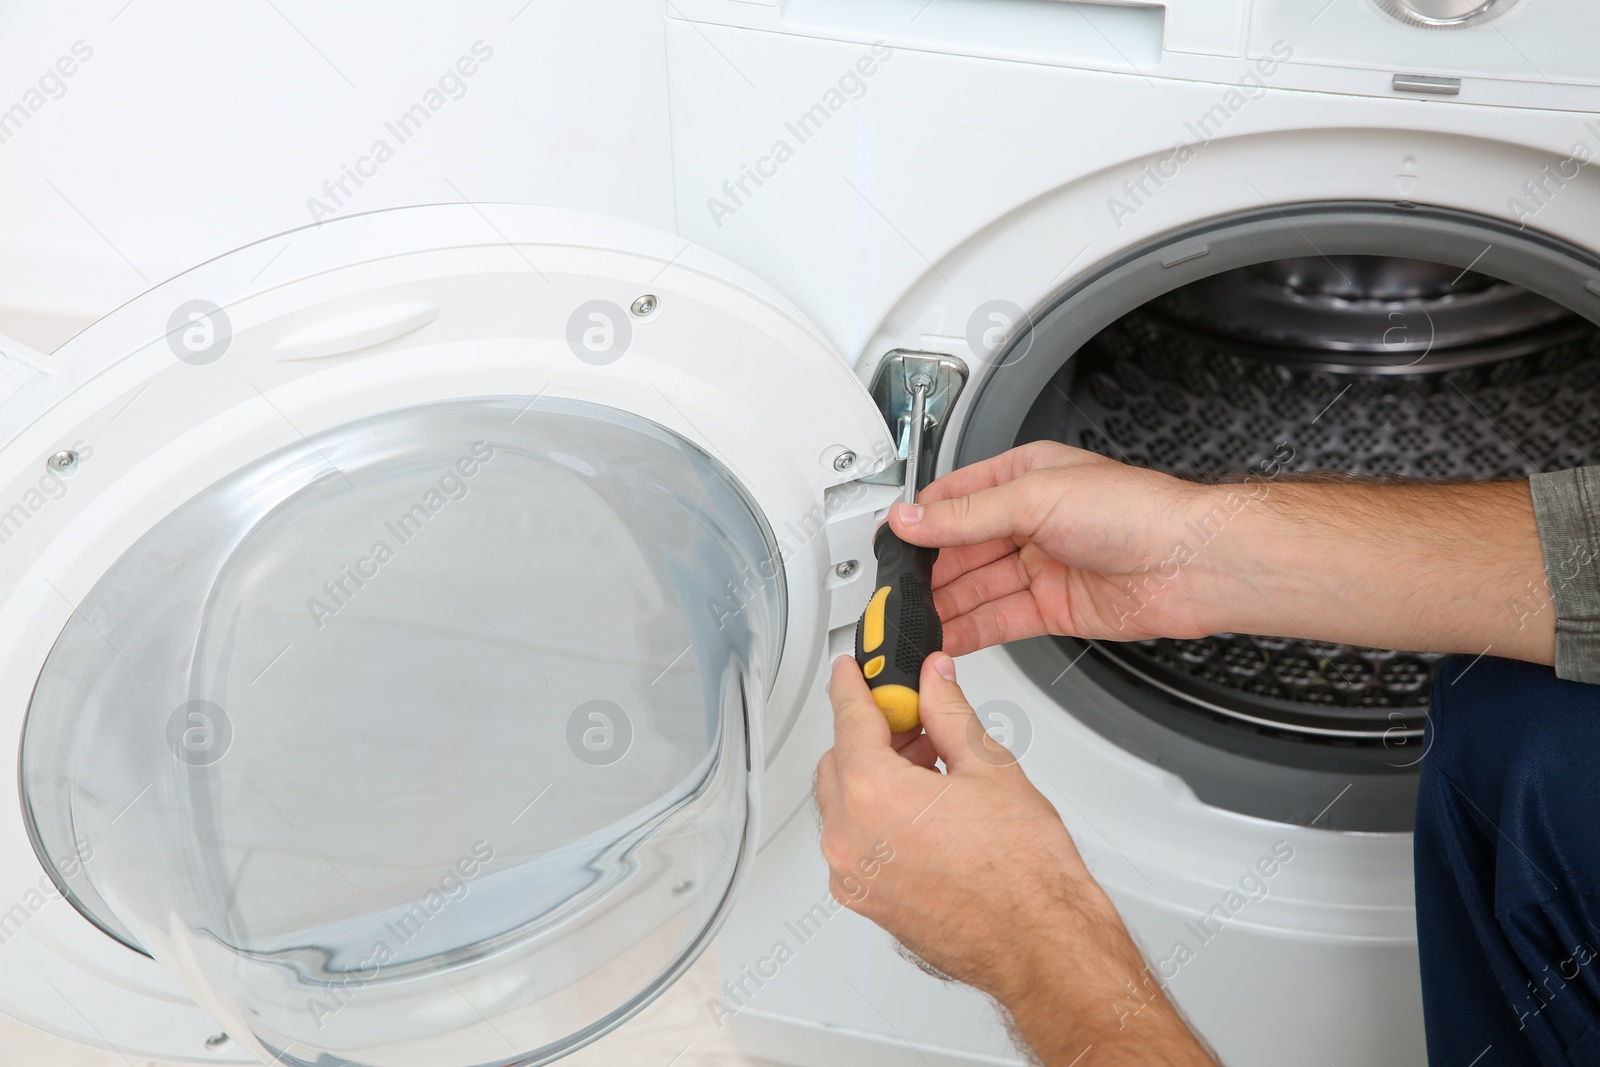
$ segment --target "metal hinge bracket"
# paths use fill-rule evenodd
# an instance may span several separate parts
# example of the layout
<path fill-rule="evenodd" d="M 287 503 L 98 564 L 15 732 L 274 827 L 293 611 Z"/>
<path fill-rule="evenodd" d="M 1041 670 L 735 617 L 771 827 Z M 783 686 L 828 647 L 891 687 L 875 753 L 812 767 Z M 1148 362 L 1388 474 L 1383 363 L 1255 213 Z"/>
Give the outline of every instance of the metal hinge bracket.
<path fill-rule="evenodd" d="M 969 368 L 957 357 L 942 353 L 897 349 L 886 354 L 879 362 L 870 386 L 870 392 L 896 441 L 897 457 L 893 464 L 861 480 L 871 484 L 904 485 L 910 476 L 919 490 L 930 481 L 951 411 L 967 381 Z M 907 473 L 907 455 L 911 437 L 910 428 L 917 384 L 924 385 L 924 426 L 917 470 Z"/>

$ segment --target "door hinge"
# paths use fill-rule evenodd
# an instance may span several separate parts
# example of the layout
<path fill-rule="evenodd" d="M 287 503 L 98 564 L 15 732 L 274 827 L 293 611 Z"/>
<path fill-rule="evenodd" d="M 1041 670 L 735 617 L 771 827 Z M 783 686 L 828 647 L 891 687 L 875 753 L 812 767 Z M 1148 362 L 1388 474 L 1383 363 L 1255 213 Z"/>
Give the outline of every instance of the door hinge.
<path fill-rule="evenodd" d="M 879 361 L 869 390 L 896 441 L 897 455 L 895 463 L 861 480 L 874 484 L 903 485 L 912 478 L 918 491 L 931 480 L 950 413 L 968 378 L 968 368 L 960 358 L 942 353 L 897 349 L 888 353 Z M 916 470 L 907 471 L 911 420 L 919 385 L 923 394 L 924 426 Z"/>

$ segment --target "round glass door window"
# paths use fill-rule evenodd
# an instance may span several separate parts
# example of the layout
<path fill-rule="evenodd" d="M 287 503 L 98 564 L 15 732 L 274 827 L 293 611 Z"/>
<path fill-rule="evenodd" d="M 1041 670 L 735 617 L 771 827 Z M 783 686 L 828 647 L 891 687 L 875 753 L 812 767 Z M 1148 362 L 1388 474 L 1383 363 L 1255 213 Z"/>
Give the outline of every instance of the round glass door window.
<path fill-rule="evenodd" d="M 767 526 L 725 467 L 672 433 L 617 410 L 573 402 L 499 396 L 418 406 L 339 427 L 257 461 L 200 493 L 139 539 L 94 587 L 60 635 L 40 675 L 24 729 L 23 794 L 38 853 L 77 908 L 109 934 L 163 962 L 242 1044 L 287 1064 L 398 1067 L 542 1063 L 598 1036 L 670 985 L 708 940 L 752 851 L 750 806 L 761 761 L 756 725 L 783 639 L 782 570 Z"/>

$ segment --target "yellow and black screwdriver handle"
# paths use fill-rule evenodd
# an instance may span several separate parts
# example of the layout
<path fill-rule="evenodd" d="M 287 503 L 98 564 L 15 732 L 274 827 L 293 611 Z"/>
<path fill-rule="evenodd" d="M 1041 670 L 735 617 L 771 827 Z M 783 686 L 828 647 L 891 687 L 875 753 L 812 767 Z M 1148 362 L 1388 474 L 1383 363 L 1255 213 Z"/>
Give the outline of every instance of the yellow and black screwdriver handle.
<path fill-rule="evenodd" d="M 875 700 L 895 734 L 917 729 L 920 725 L 919 690 L 920 670 L 926 658 L 942 648 L 942 625 L 932 597 L 932 570 L 939 550 L 907 544 L 885 524 L 877 532 L 873 545 L 877 563 L 877 588 L 856 628 L 855 656 Z"/>

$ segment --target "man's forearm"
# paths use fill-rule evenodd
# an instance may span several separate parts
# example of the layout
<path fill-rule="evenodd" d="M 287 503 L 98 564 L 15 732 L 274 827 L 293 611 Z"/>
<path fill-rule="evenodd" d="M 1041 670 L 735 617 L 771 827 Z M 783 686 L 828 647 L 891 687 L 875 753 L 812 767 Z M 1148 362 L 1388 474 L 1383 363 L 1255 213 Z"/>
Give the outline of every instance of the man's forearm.
<path fill-rule="evenodd" d="M 1039 918 L 1016 957 L 1026 981 L 1000 998 L 1023 1040 L 1046 1067 L 1215 1067 L 1215 1062 L 1180 1017 L 1154 972 L 1148 967 L 1107 898 L 1096 888 L 1080 894 L 1076 904 Z"/>
<path fill-rule="evenodd" d="M 1018 1035 L 1045 1067 L 1217 1067 L 1215 1063 L 1149 973 L 1141 967 L 1124 968 L 1106 978 L 1121 977 L 1122 983 L 1073 992 L 1093 996 L 1093 1004 L 1067 1003 L 1059 994 L 1043 996 L 1038 1002 L 1011 1013 Z"/>
<path fill-rule="evenodd" d="M 1197 542 L 1193 561 L 1219 631 L 1280 634 L 1314 640 L 1423 651 L 1493 654 L 1548 664 L 1554 659 L 1554 615 L 1527 481 L 1448 484 L 1265 480 L 1203 489 L 1196 519 L 1187 524 Z"/>

